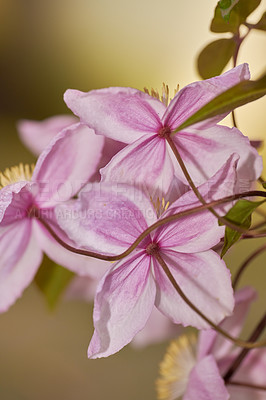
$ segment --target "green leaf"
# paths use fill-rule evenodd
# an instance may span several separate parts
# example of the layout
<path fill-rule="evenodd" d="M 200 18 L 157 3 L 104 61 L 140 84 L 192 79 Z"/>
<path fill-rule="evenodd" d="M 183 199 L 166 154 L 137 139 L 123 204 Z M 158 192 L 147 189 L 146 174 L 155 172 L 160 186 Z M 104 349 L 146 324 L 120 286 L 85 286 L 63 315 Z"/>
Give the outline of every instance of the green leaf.
<path fill-rule="evenodd" d="M 54 309 L 60 297 L 71 280 L 74 276 L 74 273 L 56 264 L 50 260 L 46 256 L 35 277 L 35 282 L 45 297 L 48 305 L 50 309 Z"/>
<path fill-rule="evenodd" d="M 262 185 L 265 190 L 266 188 L 266 182 L 263 182 Z"/>
<path fill-rule="evenodd" d="M 264 12 L 261 18 L 258 23 L 252 26 L 254 28 L 260 30 L 266 31 L 266 12 Z"/>
<path fill-rule="evenodd" d="M 203 79 L 207 79 L 218 75 L 222 72 L 225 67 L 234 53 L 236 48 L 236 41 L 232 38 L 230 39 L 220 39 L 213 42 L 209 44 L 203 49 L 198 58 L 197 67 L 198 65 L 198 70 L 200 75 Z"/>
<path fill-rule="evenodd" d="M 221 10 L 221 14 L 223 18 L 225 21 L 229 21 L 230 15 L 230 13 L 233 7 L 237 4 L 239 0 L 220 0 L 218 3 L 219 6 Z"/>
<path fill-rule="evenodd" d="M 254 202 L 247 200 L 243 199 L 238 201 L 227 213 L 224 218 L 227 220 L 244 229 L 249 229 L 251 222 L 251 215 L 254 210 L 259 206 L 265 202 L 266 200 L 263 200 L 258 202 Z M 242 234 L 228 227 L 227 226 L 225 230 L 224 245 L 221 254 L 222 259 L 226 253 L 233 244 L 238 241 Z"/>
<path fill-rule="evenodd" d="M 234 109 L 238 107 L 258 99 L 266 94 L 266 74 L 256 81 L 243 81 L 234 86 L 217 96 L 191 116 L 172 132 L 175 133 L 194 124 L 210 118 L 230 112 Z"/>
<path fill-rule="evenodd" d="M 247 17 L 259 6 L 261 0 L 239 0 L 233 7 L 227 15 L 226 22 L 223 16 L 221 7 L 218 3 L 215 9 L 214 17 L 211 23 L 210 30 L 217 33 L 228 32 L 237 33 L 241 24 L 245 22 Z"/>

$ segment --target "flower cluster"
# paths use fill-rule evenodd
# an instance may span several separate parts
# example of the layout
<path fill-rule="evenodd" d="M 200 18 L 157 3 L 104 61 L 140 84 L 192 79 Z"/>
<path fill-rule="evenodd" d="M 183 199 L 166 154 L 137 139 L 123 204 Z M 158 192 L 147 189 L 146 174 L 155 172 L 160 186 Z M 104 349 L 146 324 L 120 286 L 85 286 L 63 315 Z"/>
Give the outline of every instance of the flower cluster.
<path fill-rule="evenodd" d="M 226 222 L 223 217 L 232 205 L 232 201 L 248 191 L 262 173 L 262 160 L 247 138 L 237 129 L 217 124 L 226 114 L 215 116 L 176 133 L 176 129 L 195 112 L 225 90 L 250 77 L 248 66 L 243 64 L 218 77 L 191 84 L 178 92 L 168 105 L 167 100 L 130 88 L 113 88 L 96 90 L 86 93 L 69 89 L 65 94 L 65 102 L 77 117 L 58 116 L 42 122 L 20 121 L 18 128 L 22 139 L 39 157 L 35 167 L 22 166 L 5 171 L 0 177 L 1 188 L 0 195 L 0 311 L 4 312 L 15 302 L 32 280 L 41 262 L 43 252 L 59 264 L 75 272 L 89 297 L 94 296 L 94 333 L 87 352 L 90 358 L 106 357 L 120 350 L 131 341 L 142 342 L 141 335 L 150 326 L 146 334 L 153 341 L 180 332 L 180 325 L 205 330 L 216 326 L 233 313 L 235 301 L 229 270 L 215 249 L 224 237 L 225 227 L 217 222 Z M 221 359 L 229 366 L 234 352 L 214 358 L 214 333 L 207 331 L 200 334 L 201 349 L 198 358 L 187 359 L 188 371 L 182 372 L 175 395 L 161 398 L 174 399 L 184 395 L 184 399 L 228 399 L 228 393 L 222 377 L 226 367 L 214 364 Z M 197 390 L 207 392 L 206 397 L 195 397 Z M 206 372 L 210 382 L 204 383 L 202 376 Z M 72 290 L 82 290 L 77 281 Z"/>

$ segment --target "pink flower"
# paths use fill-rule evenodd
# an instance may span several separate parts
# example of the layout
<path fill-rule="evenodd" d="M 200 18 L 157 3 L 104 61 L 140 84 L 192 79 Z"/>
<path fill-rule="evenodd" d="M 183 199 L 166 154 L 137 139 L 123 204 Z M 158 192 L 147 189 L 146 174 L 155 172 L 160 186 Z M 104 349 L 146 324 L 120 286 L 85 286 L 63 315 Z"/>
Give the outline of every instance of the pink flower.
<path fill-rule="evenodd" d="M 131 254 L 115 264 L 105 275 L 99 284 L 95 298 L 94 313 L 94 321 L 95 331 L 88 350 L 89 357 L 94 358 L 108 356 L 116 352 L 132 340 L 137 333 L 144 328 L 155 304 L 160 311 L 174 322 L 206 329 L 208 325 L 178 296 L 153 254 L 157 250 L 167 264 L 174 277 L 191 301 L 197 305 L 213 322 L 218 323 L 233 310 L 234 302 L 229 272 L 224 263 L 216 253 L 209 249 L 219 242 L 224 233 L 224 228 L 218 226 L 217 219 L 208 211 L 181 218 L 175 223 L 158 228 L 139 244 Z M 81 191 L 79 199 L 58 207 L 56 211 L 59 225 L 78 246 L 110 255 L 118 254 L 126 250 L 147 227 L 159 219 L 149 198 L 136 188 L 123 184 L 101 183 L 86 187 Z M 199 189 L 206 200 L 213 200 L 233 193 L 235 180 L 236 157 L 232 156 L 211 180 L 202 185 Z M 188 192 L 171 205 L 163 215 L 170 215 L 200 204 L 193 192 Z"/>
<path fill-rule="evenodd" d="M 166 357 L 161 365 L 161 376 L 157 382 L 157 386 L 159 398 L 167 400 L 181 398 L 184 400 L 206 399 L 215 400 L 226 400 L 231 399 L 238 400 L 262 400 L 266 398 L 265 392 L 257 390 L 236 386 L 230 385 L 230 381 L 225 384 L 223 377 L 230 366 L 238 354 L 240 350 L 233 347 L 232 343 L 218 335 L 214 330 L 200 331 L 198 341 L 196 338 L 185 336 L 180 337 L 170 344 Z M 240 382 L 261 385 L 265 385 L 266 349 L 257 349 L 250 352 L 231 379 Z M 255 293 L 253 289 L 247 287 L 238 291 L 235 298 L 236 302 L 236 306 L 233 315 L 225 319 L 221 325 L 225 330 L 229 331 L 231 335 L 238 336 L 243 325 L 250 303 L 255 297 Z"/>
<path fill-rule="evenodd" d="M 217 95 L 241 81 L 249 78 L 248 64 L 243 64 L 217 77 L 191 84 L 182 89 L 174 98 L 167 107 L 160 101 L 138 90 L 130 88 L 113 88 L 96 90 L 85 93 L 74 90 L 68 90 L 65 94 L 65 101 L 69 108 L 85 123 L 98 134 L 123 142 L 128 145 L 116 155 L 106 167 L 101 170 L 102 180 L 145 185 L 148 190 L 159 188 L 162 193 L 167 193 L 175 175 L 180 187 L 180 193 L 183 193 L 183 187 L 187 182 L 165 138 L 191 115 Z M 255 180 L 259 177 L 262 170 L 262 161 L 255 149 L 251 147 L 248 139 L 237 129 L 216 124 L 226 115 L 221 115 L 197 124 L 182 131 L 173 136 L 173 140 L 192 178 L 197 186 L 204 182 L 213 175 L 225 162 L 232 153 L 238 153 L 240 157 L 238 168 L 238 177 L 240 188 L 244 190 L 249 188 L 250 182 Z"/>
<path fill-rule="evenodd" d="M 32 280 L 42 259 L 43 251 L 54 261 L 80 274 L 89 274 L 93 260 L 70 253 L 57 244 L 34 216 L 33 210 L 37 211 L 57 232 L 63 239 L 68 240 L 58 226 L 55 219 L 54 210 L 55 206 L 69 199 L 81 189 L 95 171 L 98 162 L 101 155 L 102 145 L 92 131 L 88 132 L 88 128 L 77 124 L 64 130 L 54 138 L 42 153 L 38 160 L 32 176 L 29 166 L 23 168 L 22 164 L 0 175 L 0 184 L 5 185 L 0 191 L 0 250 L 1 254 L 0 263 L 0 312 L 6 311 L 22 293 Z"/>

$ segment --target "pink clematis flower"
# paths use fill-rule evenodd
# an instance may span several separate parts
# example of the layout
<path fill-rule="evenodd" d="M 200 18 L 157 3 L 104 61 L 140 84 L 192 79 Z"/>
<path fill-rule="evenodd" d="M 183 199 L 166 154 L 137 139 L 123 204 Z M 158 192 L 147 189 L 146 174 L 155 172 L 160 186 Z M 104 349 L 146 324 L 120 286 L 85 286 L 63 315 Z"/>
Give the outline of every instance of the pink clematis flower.
<path fill-rule="evenodd" d="M 240 350 L 235 348 L 232 343 L 218 335 L 214 330 L 208 330 L 199 332 L 198 340 L 194 337 L 182 336 L 170 344 L 167 355 L 161 365 L 161 375 L 157 382 L 158 398 L 166 400 L 173 400 L 181 398 L 184 400 L 206 399 L 215 400 L 226 400 L 230 399 L 239 400 L 266 400 L 266 395 L 264 391 L 247 388 L 239 386 L 230 385 L 230 380 L 257 385 L 265 385 L 266 349 L 256 349 L 251 351 L 227 383 L 223 379 L 223 377 L 238 354 Z M 221 324 L 222 327 L 236 337 L 240 334 L 250 304 L 256 296 L 255 291 L 247 286 L 236 293 L 235 299 L 236 303 L 234 314 L 230 317 L 226 318 Z"/>
<path fill-rule="evenodd" d="M 42 259 L 43 251 L 54 261 L 82 275 L 88 274 L 91 270 L 92 260 L 69 252 L 58 245 L 46 231 L 38 220 L 34 218 L 36 210 L 57 232 L 65 241 L 69 241 L 57 225 L 54 214 L 55 206 L 75 195 L 87 182 L 96 169 L 102 150 L 102 142 L 92 131 L 88 135 L 88 128 L 76 123 L 58 134 L 41 154 L 31 177 L 31 168 L 27 166 L 14 167 L 0 175 L 0 183 L 4 186 L 0 191 L 0 312 L 6 311 L 22 293 L 32 280 Z"/>
<path fill-rule="evenodd" d="M 132 340 L 135 335 L 145 326 L 155 304 L 162 313 L 175 323 L 194 326 L 198 328 L 208 328 L 206 322 L 193 311 L 177 294 L 154 255 L 157 250 L 167 264 L 174 277 L 187 296 L 211 319 L 217 323 L 232 312 L 234 301 L 229 272 L 224 263 L 216 253 L 209 249 L 219 242 L 224 233 L 224 228 L 219 226 L 216 218 L 208 211 L 180 218 L 176 223 L 158 228 L 142 241 L 132 253 L 112 266 L 99 283 L 95 298 L 94 313 L 94 321 L 95 331 L 88 350 L 88 357 L 93 358 L 108 356 L 116 352 Z M 81 192 L 78 200 L 57 207 L 56 211 L 58 223 L 70 238 L 80 247 L 111 255 L 118 254 L 126 250 L 145 229 L 159 219 L 149 198 L 142 192 L 134 187 L 123 184 L 102 183 L 85 187 Z M 206 200 L 213 200 L 233 193 L 235 182 L 236 157 L 234 154 L 211 180 L 200 186 L 199 190 Z M 162 216 L 170 215 L 200 205 L 194 194 L 190 191 L 173 203 Z"/>
<path fill-rule="evenodd" d="M 112 88 L 96 90 L 85 93 L 75 90 L 67 90 L 64 97 L 67 105 L 78 117 L 98 134 L 127 143 L 126 147 L 116 155 L 106 167 L 101 170 L 102 180 L 143 185 L 150 191 L 156 187 L 163 193 L 167 193 L 175 175 L 180 188 L 179 192 L 183 193 L 187 182 L 165 138 L 190 116 L 217 95 L 241 81 L 249 79 L 250 75 L 247 64 L 243 64 L 227 72 L 220 76 L 188 85 L 175 95 L 168 107 L 157 99 L 150 96 L 138 90 L 130 88 Z M 257 152 L 250 144 L 249 140 L 237 129 L 216 124 L 226 115 L 220 115 L 195 125 L 177 133 L 172 138 L 193 180 L 197 186 L 209 179 L 225 162 L 232 153 L 238 153 L 240 157 L 238 168 L 238 174 L 239 188 L 245 190 L 250 187 L 250 183 L 260 176 L 262 169 L 262 161 Z"/>

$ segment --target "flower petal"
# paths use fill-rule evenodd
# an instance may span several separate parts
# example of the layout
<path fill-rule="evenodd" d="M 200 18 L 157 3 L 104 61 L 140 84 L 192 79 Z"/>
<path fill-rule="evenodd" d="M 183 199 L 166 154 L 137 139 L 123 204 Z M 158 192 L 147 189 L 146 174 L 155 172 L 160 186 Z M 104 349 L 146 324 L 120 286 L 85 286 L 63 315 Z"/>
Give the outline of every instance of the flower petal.
<path fill-rule="evenodd" d="M 157 220 L 153 207 L 150 201 L 143 192 L 134 187 L 123 184 L 107 183 L 96 183 L 86 186 L 80 193 L 79 199 L 57 207 L 56 211 L 58 224 L 69 237 L 72 240 L 79 246 L 105 254 L 118 254 L 126 250 L 148 226 Z"/>
<path fill-rule="evenodd" d="M 59 133 L 49 145 L 42 153 L 37 162 L 32 179 L 33 181 L 38 182 L 41 186 L 37 199 L 39 206 L 46 206 L 67 200 L 73 196 L 85 185 L 96 170 L 101 154 L 104 142 L 104 138 L 100 136 L 96 136 L 92 130 L 80 124 L 75 124 Z"/>
<path fill-rule="evenodd" d="M 247 64 L 243 64 L 234 68 L 219 76 L 190 84 L 178 92 L 169 105 L 163 119 L 164 124 L 174 129 L 180 125 L 198 110 L 214 98 L 231 87 L 244 80 L 248 80 L 250 77 L 249 69 Z M 198 126 L 207 126 L 224 118 L 226 114 L 217 116 L 197 125 Z"/>
<path fill-rule="evenodd" d="M 100 282 L 95 299 L 94 313 L 93 314 L 95 330 L 88 349 L 88 357 L 93 358 L 106 357 L 118 351 L 131 341 L 136 334 L 144 327 L 151 313 L 154 304 L 155 294 L 155 284 L 152 276 L 150 273 L 150 259 L 144 251 L 139 253 L 116 264 L 113 268 Z"/>
<path fill-rule="evenodd" d="M 190 374 L 188 383 L 187 388 L 182 400 L 229 400 L 229 394 L 225 386 L 224 380 L 222 378 L 220 374 L 216 363 L 213 356 L 209 355 L 196 364 L 196 366 L 192 370 Z"/>
<path fill-rule="evenodd" d="M 42 253 L 34 236 L 31 231 L 31 222 L 28 218 L 1 229 L 0 230 L 0 251 L 1 255 L 0 262 L 0 312 L 5 312 L 21 295 L 24 290 L 31 282 L 42 260 Z"/>
<path fill-rule="evenodd" d="M 234 375 L 232 381 L 236 381 L 258 385 L 265 386 L 266 357 L 266 351 L 265 347 L 260 349 L 255 349 L 247 355 L 245 359 Z M 241 387 L 235 387 L 229 384 L 228 389 L 232 399 L 241 400 L 266 400 L 266 395 L 265 390 L 257 390 Z"/>
<path fill-rule="evenodd" d="M 237 337 L 240 335 L 241 331 L 252 301 L 254 301 L 256 297 L 256 291 L 250 287 L 246 287 L 239 290 L 235 293 L 235 306 L 234 311 L 232 316 L 226 318 L 220 325 L 225 331 L 230 332 L 231 336 Z M 223 338 L 219 335 L 213 330 L 208 330 L 206 331 L 202 331 L 199 336 L 198 355 L 200 358 L 211 352 L 214 356 L 217 361 L 229 354 L 232 349 L 232 343 L 226 339 Z"/>
<path fill-rule="evenodd" d="M 219 226 L 217 222 L 217 218 L 207 210 L 203 212 L 192 214 L 177 220 L 176 223 L 172 223 L 159 228 L 155 233 L 156 239 L 159 243 L 161 248 L 171 248 L 178 252 L 191 253 L 208 250 L 219 242 L 224 234 L 224 227 Z M 236 167 L 239 156 L 232 155 L 218 172 L 208 181 L 197 189 L 207 202 L 219 199 L 234 193 L 236 177 Z M 186 193 L 170 206 L 166 212 L 161 216 L 164 217 L 179 213 L 188 209 L 202 205 L 192 190 Z M 220 206 L 215 208 L 220 215 L 224 215 L 228 206 Z"/>
<path fill-rule="evenodd" d="M 139 332 L 137 334 L 132 341 L 132 345 L 136 348 L 142 348 L 146 346 L 164 341 L 179 336 L 185 330 L 182 326 L 172 323 L 169 318 L 162 314 L 158 309 L 154 307 L 150 316 L 144 328 Z"/>
<path fill-rule="evenodd" d="M 226 316 L 231 314 L 234 306 L 234 300 L 230 277 L 230 273 L 225 264 L 213 250 L 195 254 L 183 254 L 168 250 L 161 251 L 163 258 L 175 279 L 178 284 L 190 301 L 195 305 L 213 322 L 217 324 Z M 191 325 L 199 329 L 208 329 L 209 325 L 189 307 L 177 293 L 159 264 L 155 260 L 155 277 L 158 288 L 158 292 L 155 305 L 175 323 L 180 323 L 185 326 Z"/>
<path fill-rule="evenodd" d="M 64 99 L 67 105 L 78 117 L 98 134 L 126 143 L 130 143 L 142 137 L 144 134 L 157 132 L 161 125 L 160 120 L 166 108 L 160 101 L 136 89 L 119 87 L 112 87 L 105 89 L 95 90 L 85 93 L 75 90 L 67 90 L 64 96 Z"/>
<path fill-rule="evenodd" d="M 47 256 L 56 263 L 74 272 L 80 276 L 88 276 L 92 278 L 101 276 L 105 273 L 106 269 L 106 264 L 110 267 L 110 263 L 74 253 L 66 249 L 56 242 L 55 240 L 37 220 L 35 230 L 38 240 L 40 247 Z M 60 229 L 59 233 L 59 228 L 55 229 L 55 225 L 53 224 L 53 230 L 56 230 L 58 235 L 64 242 L 69 244 L 75 247 L 73 243 L 69 243 L 69 238 L 65 237 L 64 233 Z M 51 225 L 50 221 L 47 222 Z"/>
<path fill-rule="evenodd" d="M 23 181 L 6 186 L 0 190 L 0 221 L 1 227 L 6 226 L 24 218 L 26 215 L 27 208 L 32 204 L 33 200 L 33 194 L 37 189 L 37 185 L 29 182 Z"/>
<path fill-rule="evenodd" d="M 200 130 L 192 129 L 176 134 L 173 139 L 176 145 L 192 179 L 197 186 L 203 183 L 218 171 L 229 157 L 234 153 L 238 154 L 240 158 L 238 166 L 238 186 L 241 191 L 249 190 L 251 183 L 259 177 L 262 171 L 262 160 L 257 151 L 251 146 L 248 138 L 243 135 L 238 129 L 219 125 L 214 126 Z M 186 183 L 184 175 L 179 166 L 175 162 L 175 174 L 180 180 Z"/>
<path fill-rule="evenodd" d="M 106 167 L 101 170 L 102 180 L 106 181 L 126 183 L 133 185 L 139 185 L 152 196 L 154 195 L 154 191 L 161 193 L 166 193 L 170 187 L 174 174 L 173 164 L 166 148 L 165 140 L 161 139 L 156 135 L 155 136 L 145 135 L 119 152 L 110 162 Z"/>
<path fill-rule="evenodd" d="M 58 115 L 46 119 L 42 121 L 26 120 L 20 120 L 17 125 L 18 132 L 20 137 L 22 141 L 35 155 L 39 155 L 45 148 L 49 143 L 60 131 L 69 126 L 77 122 L 77 118 L 73 116 L 69 115 Z"/>

